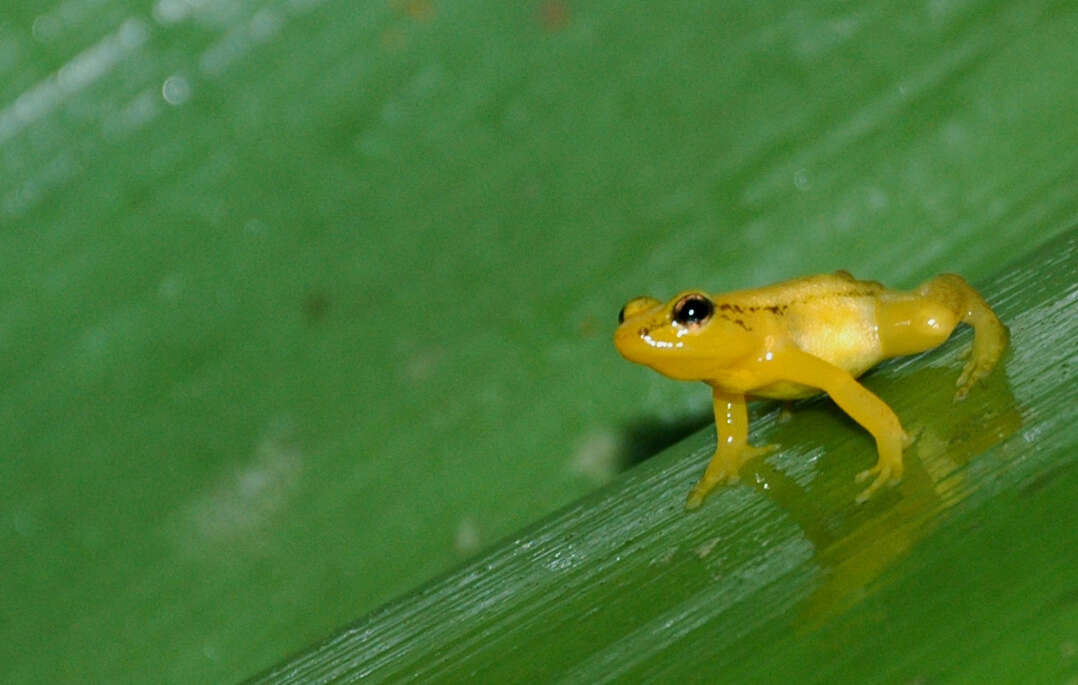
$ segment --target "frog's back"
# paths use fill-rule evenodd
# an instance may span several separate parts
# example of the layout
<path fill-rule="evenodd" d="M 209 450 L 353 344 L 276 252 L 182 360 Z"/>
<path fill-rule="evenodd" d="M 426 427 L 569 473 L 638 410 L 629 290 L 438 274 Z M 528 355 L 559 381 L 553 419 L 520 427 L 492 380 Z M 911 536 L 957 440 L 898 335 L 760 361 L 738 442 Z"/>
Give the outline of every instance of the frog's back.
<path fill-rule="evenodd" d="M 739 307 L 748 323 L 780 332 L 800 349 L 858 376 L 884 358 L 876 326 L 876 299 L 887 289 L 878 282 L 857 280 L 847 272 L 841 272 L 804 277 L 756 289 L 722 295 L 715 299 L 717 309 Z M 780 396 L 789 396 L 789 389 L 784 388 Z"/>
<path fill-rule="evenodd" d="M 746 309 L 758 309 L 769 310 L 817 304 L 822 301 L 835 301 L 845 299 L 874 298 L 886 289 L 883 285 L 874 281 L 859 281 L 846 271 L 839 271 L 831 274 L 821 274 L 794 279 L 758 288 L 738 291 L 716 296 L 714 301 L 718 304 L 724 302 L 735 303 Z"/>

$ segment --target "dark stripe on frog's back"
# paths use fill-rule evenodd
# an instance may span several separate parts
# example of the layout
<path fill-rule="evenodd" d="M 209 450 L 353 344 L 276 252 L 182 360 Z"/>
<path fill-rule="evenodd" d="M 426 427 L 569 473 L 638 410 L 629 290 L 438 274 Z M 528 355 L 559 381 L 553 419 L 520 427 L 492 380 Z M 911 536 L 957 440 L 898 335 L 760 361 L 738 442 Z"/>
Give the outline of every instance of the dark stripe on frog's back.
<path fill-rule="evenodd" d="M 718 315 L 725 317 L 744 318 L 748 323 L 745 327 L 750 330 L 770 318 L 789 338 L 801 350 L 846 370 L 856 377 L 880 361 L 878 341 L 873 341 L 875 299 L 886 289 L 879 282 L 859 281 L 844 272 L 800 278 L 761 288 L 730 293 L 713 298 Z M 787 381 L 780 381 L 756 390 L 751 394 L 761 397 L 788 399 L 808 397 L 819 393 L 818 389 Z M 832 320 L 839 328 L 821 327 L 818 322 Z"/>
<path fill-rule="evenodd" d="M 858 281 L 846 272 L 838 272 L 834 274 L 823 274 L 799 278 L 759 288 L 726 293 L 713 297 L 717 311 L 734 314 L 759 313 L 781 316 L 792 306 L 809 304 L 821 298 L 850 298 L 875 297 L 886 289 L 876 281 Z"/>

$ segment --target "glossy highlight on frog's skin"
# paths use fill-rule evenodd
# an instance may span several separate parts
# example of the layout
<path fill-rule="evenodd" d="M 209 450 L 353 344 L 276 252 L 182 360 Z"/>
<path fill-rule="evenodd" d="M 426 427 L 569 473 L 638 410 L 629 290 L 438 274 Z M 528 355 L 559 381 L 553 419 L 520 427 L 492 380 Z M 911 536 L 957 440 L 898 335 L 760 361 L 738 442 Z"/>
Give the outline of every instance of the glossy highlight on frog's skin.
<path fill-rule="evenodd" d="M 857 481 L 873 479 L 856 500 L 862 503 L 885 484 L 898 482 L 903 472 L 902 452 L 909 440 L 893 410 L 854 379 L 884 359 L 922 352 L 942 344 L 960 322 L 974 326 L 973 349 L 956 383 L 956 399 L 963 399 L 973 385 L 993 370 L 1007 344 L 1007 331 L 982 297 L 957 274 L 939 275 L 910 292 L 890 290 L 875 281 L 859 281 L 845 271 L 801 278 L 761 288 L 716 295 L 687 290 L 665 303 L 650 297 L 633 298 L 621 310 L 613 342 L 622 356 L 674 379 L 703 381 L 712 387 L 718 442 L 716 451 L 702 478 L 688 495 L 687 508 L 697 508 L 709 492 L 721 482 L 736 482 L 739 469 L 750 458 L 773 451 L 777 445 L 756 447 L 749 444 L 746 396 L 792 400 L 826 392 L 845 412 L 874 436 L 878 454 L 876 466 L 858 475 Z"/>

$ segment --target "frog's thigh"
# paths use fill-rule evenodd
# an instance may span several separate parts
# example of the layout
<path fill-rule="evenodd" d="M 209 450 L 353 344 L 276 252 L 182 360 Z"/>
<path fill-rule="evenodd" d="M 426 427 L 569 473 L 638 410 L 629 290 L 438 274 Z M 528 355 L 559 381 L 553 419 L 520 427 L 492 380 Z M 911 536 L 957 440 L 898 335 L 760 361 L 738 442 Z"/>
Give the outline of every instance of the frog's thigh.
<path fill-rule="evenodd" d="M 965 396 L 973 384 L 991 372 L 999 360 L 1007 344 L 1008 331 L 982 296 L 961 277 L 955 274 L 943 274 L 926 282 L 917 288 L 916 295 L 947 307 L 957 319 L 971 325 L 974 329 L 972 352 L 957 382 L 956 400 Z"/>
<path fill-rule="evenodd" d="M 877 328 L 884 358 L 918 353 L 936 347 L 948 339 L 958 322 L 958 318 L 953 308 L 934 298 L 916 295 L 877 301 L 876 312 Z"/>

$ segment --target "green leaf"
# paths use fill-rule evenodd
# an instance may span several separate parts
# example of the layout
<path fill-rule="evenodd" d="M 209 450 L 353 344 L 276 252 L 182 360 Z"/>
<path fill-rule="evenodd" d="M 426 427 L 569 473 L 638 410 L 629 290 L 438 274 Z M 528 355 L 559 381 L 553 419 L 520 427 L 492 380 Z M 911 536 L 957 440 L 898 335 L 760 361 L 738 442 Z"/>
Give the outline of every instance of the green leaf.
<path fill-rule="evenodd" d="M 693 436 L 628 473 L 611 485 L 514 536 L 467 565 L 399 599 L 267 674 L 258 682 L 293 683 L 357 680 L 598 682 L 612 679 L 723 682 L 1062 682 L 1078 673 L 1078 565 L 1076 489 L 1078 485 L 1078 395 L 1072 372 L 1075 361 L 1078 229 L 992 279 L 985 293 L 1011 328 L 1013 351 L 1002 367 L 962 403 L 952 400 L 961 350 L 969 344 L 968 328 L 937 350 L 886 366 L 866 379 L 869 386 L 893 405 L 917 437 L 902 484 L 859 507 L 852 475 L 875 459 L 870 439 L 824 399 L 803 403 L 781 424 L 773 407 L 756 419 L 756 439 L 783 443 L 784 451 L 742 471 L 747 483 L 713 494 L 698 513 L 685 513 L 681 502 L 714 448 L 710 432 Z"/>
<path fill-rule="evenodd" d="M 950 270 L 992 293 L 993 275 L 1057 238 L 1078 221 L 1078 18 L 1073 1 L 932 0 L 928 3 L 665 0 L 638 2 L 383 0 L 57 0 L 6 3 L 0 17 L 0 528 L 0 677 L 16 682 L 232 682 L 260 671 L 605 485 L 681 467 L 661 488 L 680 522 L 680 499 L 701 465 L 661 459 L 621 472 L 708 422 L 708 393 L 623 362 L 609 342 L 617 311 L 632 295 L 666 296 L 690 286 L 722 291 L 842 268 L 900 289 Z M 769 474 L 770 493 L 814 492 L 822 511 L 847 511 L 851 474 L 871 461 L 870 440 L 824 404 L 801 407 L 794 423 L 777 425 L 769 404 L 755 425 L 788 446 Z M 719 534 L 671 541 L 673 568 L 695 574 L 694 550 Z M 870 379 L 910 419 L 897 364 Z M 933 389 L 952 383 L 949 367 L 922 382 Z M 840 518 L 812 534 L 836 535 L 850 525 Z M 888 555 L 861 561 L 866 579 Z M 704 459 L 710 432 L 689 443 Z M 953 412 L 942 393 L 930 413 Z M 1053 401 L 1040 418 L 1070 409 Z"/>

